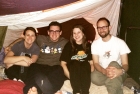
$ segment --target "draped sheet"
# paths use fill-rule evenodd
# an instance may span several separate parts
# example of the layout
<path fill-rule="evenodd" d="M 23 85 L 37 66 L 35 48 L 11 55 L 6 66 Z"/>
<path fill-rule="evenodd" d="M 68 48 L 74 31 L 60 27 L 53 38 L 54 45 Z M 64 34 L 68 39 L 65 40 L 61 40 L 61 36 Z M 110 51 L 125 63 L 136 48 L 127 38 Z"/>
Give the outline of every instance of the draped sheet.
<path fill-rule="evenodd" d="M 81 0 L 81 1 L 68 5 L 52 9 L 39 11 L 33 12 L 25 13 L 10 15 L 0 16 L 0 26 L 8 26 L 7 32 L 6 35 L 4 42 L 4 47 L 16 39 L 20 37 L 21 32 L 28 26 L 32 26 L 33 27 L 38 28 L 46 26 L 52 21 L 57 21 L 61 23 L 67 21 L 71 19 L 75 19 L 83 17 L 84 18 L 89 22 L 92 23 L 95 28 L 96 28 L 96 21 L 101 17 L 105 17 L 109 19 L 111 23 L 112 28 L 111 31 L 111 35 L 112 33 L 115 37 L 116 36 L 118 23 L 120 6 L 120 0 Z M 99 37 L 97 33 L 96 38 L 96 39 Z"/>

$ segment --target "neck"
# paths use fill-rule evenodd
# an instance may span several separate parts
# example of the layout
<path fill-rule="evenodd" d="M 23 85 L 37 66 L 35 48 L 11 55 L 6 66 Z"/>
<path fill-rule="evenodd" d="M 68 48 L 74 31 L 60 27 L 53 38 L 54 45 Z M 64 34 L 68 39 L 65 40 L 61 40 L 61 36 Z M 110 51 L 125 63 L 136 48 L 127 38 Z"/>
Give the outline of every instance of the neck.
<path fill-rule="evenodd" d="M 104 38 L 101 39 L 105 42 L 106 42 L 110 40 L 111 39 L 111 35 L 110 34 Z"/>
<path fill-rule="evenodd" d="M 59 38 L 56 40 L 54 40 L 50 38 L 50 39 L 52 42 L 56 42 L 60 39 Z"/>
<path fill-rule="evenodd" d="M 32 45 L 33 44 L 29 44 L 24 42 L 25 48 L 29 49 Z"/>
<path fill-rule="evenodd" d="M 81 45 L 83 43 L 81 42 L 76 42 L 76 44 Z"/>

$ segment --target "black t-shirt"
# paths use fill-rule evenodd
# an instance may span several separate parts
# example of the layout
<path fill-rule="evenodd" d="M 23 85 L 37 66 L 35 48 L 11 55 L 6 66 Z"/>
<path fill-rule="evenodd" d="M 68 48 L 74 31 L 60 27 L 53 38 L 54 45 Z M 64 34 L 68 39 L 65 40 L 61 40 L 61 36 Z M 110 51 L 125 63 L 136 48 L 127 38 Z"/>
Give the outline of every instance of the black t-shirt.
<path fill-rule="evenodd" d="M 82 46 L 83 45 L 80 45 L 76 44 L 76 50 L 74 51 L 73 52 L 71 44 L 69 41 L 65 46 L 62 52 L 60 59 L 60 61 L 64 61 L 68 63 L 66 64 L 72 64 L 74 62 L 85 62 L 90 63 L 87 61 L 92 60 L 91 50 L 91 46 L 89 43 L 87 46 L 89 49 L 86 51 L 85 52 Z"/>

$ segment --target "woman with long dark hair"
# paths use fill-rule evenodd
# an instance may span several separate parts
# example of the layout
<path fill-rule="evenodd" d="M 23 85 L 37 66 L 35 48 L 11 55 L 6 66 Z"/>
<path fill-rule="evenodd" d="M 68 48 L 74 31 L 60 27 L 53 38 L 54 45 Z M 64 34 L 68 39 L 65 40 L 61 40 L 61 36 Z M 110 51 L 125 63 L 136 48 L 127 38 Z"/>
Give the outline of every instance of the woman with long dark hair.
<path fill-rule="evenodd" d="M 89 94 L 89 90 L 91 81 L 90 75 L 92 70 L 93 71 L 94 69 L 92 59 L 91 51 L 91 47 L 90 43 L 87 42 L 85 33 L 84 28 L 82 25 L 75 25 L 72 30 L 70 38 L 70 42 L 67 43 L 64 48 L 60 58 L 61 62 L 61 67 L 62 65 L 65 74 L 70 80 L 71 85 L 73 90 L 73 94 L 79 93 L 82 94 Z"/>

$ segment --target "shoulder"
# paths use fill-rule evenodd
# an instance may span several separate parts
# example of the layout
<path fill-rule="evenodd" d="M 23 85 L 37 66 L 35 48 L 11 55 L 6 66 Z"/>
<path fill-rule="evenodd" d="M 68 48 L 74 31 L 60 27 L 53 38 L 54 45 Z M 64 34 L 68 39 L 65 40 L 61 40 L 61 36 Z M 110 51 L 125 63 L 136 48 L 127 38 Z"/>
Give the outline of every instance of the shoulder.
<path fill-rule="evenodd" d="M 68 41 L 66 38 L 62 37 L 60 37 L 59 41 L 69 42 Z"/>
<path fill-rule="evenodd" d="M 71 44 L 69 40 L 66 44 L 66 46 L 71 46 Z"/>
<path fill-rule="evenodd" d="M 102 40 L 100 39 L 102 38 L 97 38 L 99 39 L 94 40 L 91 45 L 95 45 L 100 44 Z"/>
<path fill-rule="evenodd" d="M 40 49 L 36 42 L 34 42 L 33 45 L 34 48 L 39 48 Z"/>
<path fill-rule="evenodd" d="M 73 47 L 72 46 L 69 40 L 64 46 L 65 49 L 69 49 Z"/>
<path fill-rule="evenodd" d="M 68 41 L 68 40 L 62 37 L 60 37 L 57 43 L 64 46 Z"/>
<path fill-rule="evenodd" d="M 23 46 L 24 44 L 24 38 L 23 40 L 17 42 L 12 46 Z"/>
<path fill-rule="evenodd" d="M 113 40 L 119 43 L 125 43 L 125 41 L 117 37 L 113 36 L 112 35 Z"/>

